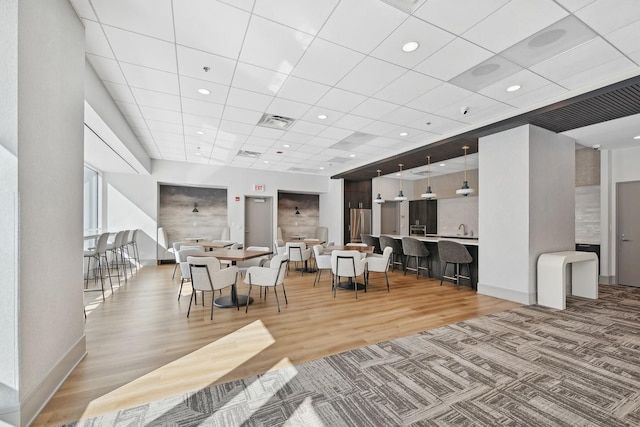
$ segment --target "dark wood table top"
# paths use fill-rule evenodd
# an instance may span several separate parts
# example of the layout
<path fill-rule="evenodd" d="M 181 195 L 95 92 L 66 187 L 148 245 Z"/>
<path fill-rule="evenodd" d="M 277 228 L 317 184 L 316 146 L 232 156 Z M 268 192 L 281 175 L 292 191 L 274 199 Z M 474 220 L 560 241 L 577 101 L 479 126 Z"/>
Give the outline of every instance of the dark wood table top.
<path fill-rule="evenodd" d="M 305 239 L 303 240 L 299 240 L 287 241 L 286 243 L 292 244 L 296 244 L 305 243 L 307 247 L 308 246 L 321 245 L 325 243 L 327 241 L 319 240 L 313 240 Z"/>

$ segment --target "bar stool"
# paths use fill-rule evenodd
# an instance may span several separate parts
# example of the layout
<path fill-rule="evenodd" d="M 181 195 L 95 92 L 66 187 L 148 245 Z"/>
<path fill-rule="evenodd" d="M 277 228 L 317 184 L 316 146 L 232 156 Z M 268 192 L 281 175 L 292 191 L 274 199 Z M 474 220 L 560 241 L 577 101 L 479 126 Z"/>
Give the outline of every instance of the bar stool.
<path fill-rule="evenodd" d="M 405 263 L 404 254 L 401 242 L 393 237 L 381 235 L 379 239 L 380 246 L 383 251 L 386 246 L 391 246 L 393 250 L 391 260 L 391 266 L 393 272 L 396 265 L 400 265 L 403 271 L 405 270 Z"/>
<path fill-rule="evenodd" d="M 416 271 L 416 278 L 418 278 L 420 270 L 427 270 L 430 278 L 431 274 L 430 269 L 428 266 L 428 258 L 430 253 L 424 243 L 415 238 L 409 237 L 402 237 L 402 245 L 403 251 L 406 257 L 404 274 L 406 275 L 406 270 Z M 415 268 L 409 267 L 409 261 L 410 257 L 415 258 Z M 424 259 L 427 266 L 422 268 L 420 265 L 420 259 Z"/>
<path fill-rule="evenodd" d="M 471 275 L 470 264 L 472 263 L 473 259 L 465 246 L 457 242 L 442 240 L 438 242 L 438 248 L 440 263 L 443 265 L 440 286 L 445 278 L 446 279 L 453 280 L 459 290 L 460 279 L 467 279 L 471 287 Z M 455 272 L 453 276 L 446 276 L 446 269 L 449 264 L 455 264 Z M 466 265 L 468 276 L 460 275 L 460 265 Z"/>

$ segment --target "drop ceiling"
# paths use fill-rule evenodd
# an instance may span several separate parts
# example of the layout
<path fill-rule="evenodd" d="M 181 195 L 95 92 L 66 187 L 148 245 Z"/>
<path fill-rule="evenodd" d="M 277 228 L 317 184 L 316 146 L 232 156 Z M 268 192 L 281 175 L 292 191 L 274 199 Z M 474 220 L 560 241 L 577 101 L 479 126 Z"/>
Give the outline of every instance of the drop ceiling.
<path fill-rule="evenodd" d="M 375 177 L 377 167 L 385 174 L 395 171 L 399 162 L 423 165 L 429 152 L 436 162 L 461 156 L 463 144 L 476 154 L 478 136 L 528 122 L 563 133 L 624 117 L 627 132 L 640 133 L 640 103 L 636 98 L 640 59 L 640 2 L 633 0 L 393 0 L 228 0 L 70 0 L 86 28 L 86 56 L 151 158 L 207 164 L 360 179 Z M 409 40 L 420 43 L 417 50 L 407 53 L 401 48 Z M 270 120 L 271 126 L 260 124 L 265 115 L 288 120 Z M 638 144 L 630 139 L 615 146 Z M 515 92 L 505 90 L 514 85 L 522 86 Z"/>

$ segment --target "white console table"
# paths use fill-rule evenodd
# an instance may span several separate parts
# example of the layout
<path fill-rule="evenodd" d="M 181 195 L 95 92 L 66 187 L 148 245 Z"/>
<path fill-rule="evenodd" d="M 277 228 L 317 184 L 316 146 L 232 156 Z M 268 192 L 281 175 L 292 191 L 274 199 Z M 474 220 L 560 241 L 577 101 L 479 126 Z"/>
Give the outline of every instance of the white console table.
<path fill-rule="evenodd" d="M 596 253 L 588 252 L 565 251 L 567 252 L 544 253 L 539 256 L 537 264 L 537 296 L 539 305 L 559 309 L 566 309 L 566 288 L 567 266 L 571 264 L 571 294 L 576 296 L 593 299 L 597 299 L 598 293 L 598 259 Z"/>

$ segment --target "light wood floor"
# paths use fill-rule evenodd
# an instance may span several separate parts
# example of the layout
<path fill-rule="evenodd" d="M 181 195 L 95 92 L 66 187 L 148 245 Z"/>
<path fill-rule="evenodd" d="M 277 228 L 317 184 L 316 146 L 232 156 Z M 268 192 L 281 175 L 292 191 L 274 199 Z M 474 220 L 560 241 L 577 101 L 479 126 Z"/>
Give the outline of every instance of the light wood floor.
<path fill-rule="evenodd" d="M 243 310 L 214 308 L 214 320 L 210 321 L 210 295 L 205 306 L 193 307 L 190 318 L 186 317 L 191 289 L 186 284 L 181 300 L 177 300 L 178 278 L 171 280 L 173 264 L 142 269 L 110 295 L 104 304 L 95 292 L 85 294 L 88 316 L 86 320 L 87 355 L 53 397 L 34 422 L 33 426 L 51 426 L 141 404 L 165 397 L 261 373 L 290 364 L 297 364 L 347 350 L 395 338 L 519 306 L 519 304 L 480 295 L 462 286 L 458 291 L 450 282 L 439 286 L 439 281 L 395 272 L 390 274 L 391 292 L 387 293 L 383 275 L 372 273 L 368 293 L 360 292 L 356 301 L 353 291 L 339 290 L 335 299 L 330 290 L 330 275 L 325 272 L 319 285 L 313 287 L 313 274 L 289 273 L 285 282 L 289 304 L 281 300 L 282 311 L 278 313 L 272 292 L 266 302 L 257 298 L 247 314 Z M 239 292 L 246 295 L 248 287 L 242 284 Z M 258 296 L 256 287 L 251 296 Z"/>

